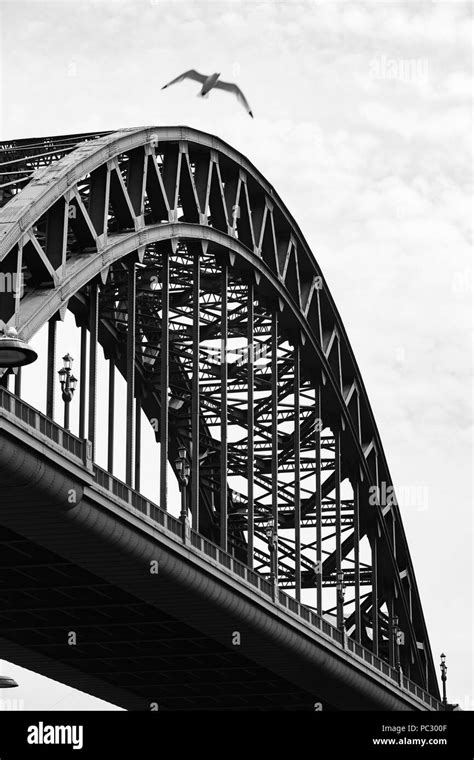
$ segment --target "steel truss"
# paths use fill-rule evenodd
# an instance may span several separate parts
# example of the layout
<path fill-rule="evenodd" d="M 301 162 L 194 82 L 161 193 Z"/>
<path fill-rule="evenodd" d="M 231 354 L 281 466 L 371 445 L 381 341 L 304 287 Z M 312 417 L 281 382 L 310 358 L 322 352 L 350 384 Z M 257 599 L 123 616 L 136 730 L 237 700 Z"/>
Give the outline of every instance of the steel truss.
<path fill-rule="evenodd" d="M 0 320 L 15 326 L 28 341 L 46 321 L 49 325 L 47 412 L 52 418 L 56 324 L 70 308 L 81 331 L 79 435 L 96 444 L 97 347 L 101 345 L 109 362 L 108 469 L 113 473 L 115 372 L 119 371 L 127 382 L 126 483 L 140 491 L 140 409 L 145 412 L 160 444 L 160 506 L 168 506 L 167 462 L 173 466 L 179 446 L 185 445 L 191 461 L 188 507 L 193 527 L 332 621 L 351 636 L 435 695 L 439 695 L 428 637 L 398 505 L 381 502 L 380 487 L 393 485 L 367 395 L 342 322 L 321 272 L 298 227 L 272 187 L 244 157 L 216 138 L 188 128 L 147 128 L 106 134 L 49 138 L 3 144 L 0 274 L 23 276 L 24 292 L 1 295 Z M 396 642 L 395 616 L 405 639 L 402 647 Z M 21 392 L 21 373 L 15 379 L 15 393 Z"/>

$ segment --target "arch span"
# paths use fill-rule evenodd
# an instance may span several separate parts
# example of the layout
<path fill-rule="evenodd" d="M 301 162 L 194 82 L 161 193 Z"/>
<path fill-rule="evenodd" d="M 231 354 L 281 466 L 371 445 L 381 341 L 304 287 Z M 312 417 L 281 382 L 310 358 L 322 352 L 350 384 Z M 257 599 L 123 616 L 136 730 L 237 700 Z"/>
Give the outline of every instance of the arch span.
<path fill-rule="evenodd" d="M 399 508 L 394 497 L 387 503 L 382 496 L 393 486 L 377 427 L 349 340 L 323 275 L 298 226 L 272 186 L 246 158 L 218 138 L 187 127 L 147 127 L 85 137 L 83 142 L 59 138 L 2 146 L 8 176 L 2 187 L 4 204 L 0 211 L 0 272 L 4 279 L 16 275 L 24 284 L 1 297 L 0 319 L 29 339 L 47 322 L 54 337 L 55 323 L 70 308 L 84 336 L 89 331 L 89 387 L 95 389 L 96 344 L 127 381 L 127 482 L 139 487 L 136 402 L 154 426 L 161 451 L 161 505 L 166 508 L 166 470 L 183 444 L 190 454 L 189 507 L 194 527 L 302 599 L 314 590 L 316 611 L 333 619 L 341 628 L 435 694 L 439 692 L 427 633 Z M 95 444 L 94 392 L 81 432 Z"/>

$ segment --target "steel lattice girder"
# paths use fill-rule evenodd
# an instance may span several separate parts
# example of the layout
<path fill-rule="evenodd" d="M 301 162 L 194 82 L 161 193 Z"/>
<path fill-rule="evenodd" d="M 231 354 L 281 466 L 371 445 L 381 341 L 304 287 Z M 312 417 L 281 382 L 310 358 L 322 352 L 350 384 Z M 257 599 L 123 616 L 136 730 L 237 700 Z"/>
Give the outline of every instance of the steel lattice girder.
<path fill-rule="evenodd" d="M 158 419 L 163 462 L 172 461 L 182 441 L 201 455 L 192 457 L 191 506 L 195 528 L 268 574 L 273 569 L 262 531 L 271 514 L 280 535 L 275 570 L 283 585 L 294 587 L 299 598 L 302 588 L 316 588 L 317 612 L 336 615 L 354 637 L 372 645 L 376 654 L 393 658 L 390 630 L 385 621 L 397 613 L 407 640 L 402 655 L 404 670 L 436 696 L 438 690 L 428 637 L 398 505 L 369 504 L 369 489 L 393 485 L 367 395 L 341 320 L 321 272 L 298 227 L 272 187 L 244 157 L 218 139 L 189 128 L 129 129 L 109 134 L 63 137 L 3 144 L 3 207 L 0 211 L 0 272 L 25 277 L 25 292 L 2 296 L 0 319 L 15 326 L 26 340 L 69 308 L 75 313 L 78 325 L 91 331 L 94 362 L 96 340 L 129 382 L 127 479 L 140 477 L 132 444 L 134 395 L 150 419 Z M 346 587 L 354 586 L 354 598 L 323 604 L 323 594 L 333 587 L 342 568 Z M 372 551 L 370 564 L 359 559 L 359 543 L 367 536 Z M 236 504 L 230 477 L 247 481 Z M 95 408 L 89 409 L 88 437 L 94 439 Z M 345 481 L 352 494 L 344 499 L 340 487 Z M 166 507 L 166 482 L 162 482 L 162 506 Z M 361 596 L 360 585 L 371 585 L 369 594 Z M 259 358 L 249 362 L 249 345 Z M 317 529 L 312 537 L 305 536 L 310 527 Z"/>

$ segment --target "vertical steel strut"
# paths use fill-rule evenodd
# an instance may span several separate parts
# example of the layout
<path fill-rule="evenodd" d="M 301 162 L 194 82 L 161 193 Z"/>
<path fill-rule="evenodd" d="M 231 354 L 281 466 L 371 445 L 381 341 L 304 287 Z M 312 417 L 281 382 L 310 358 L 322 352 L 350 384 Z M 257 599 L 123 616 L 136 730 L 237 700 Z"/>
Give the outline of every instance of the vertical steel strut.
<path fill-rule="evenodd" d="M 88 402 L 89 406 L 88 425 L 88 438 L 91 442 L 92 448 L 92 459 L 95 460 L 95 438 L 96 416 L 96 402 L 97 358 L 98 326 L 99 298 L 99 289 L 97 281 L 90 284 L 89 323 L 90 336 L 89 353 L 89 385 Z"/>
<path fill-rule="evenodd" d="M 318 383 L 315 388 L 315 438 L 314 442 L 315 448 L 315 473 L 316 477 L 315 492 L 316 534 L 316 607 L 318 615 L 322 615 L 322 586 L 323 574 L 322 551 L 322 498 L 321 465 L 321 421 L 322 417 L 321 402 L 321 389 Z"/>
<path fill-rule="evenodd" d="M 355 629 L 354 636 L 357 642 L 361 643 L 361 619 L 360 596 L 360 550 L 359 546 L 360 540 L 359 502 L 360 496 L 360 486 L 358 481 L 356 480 L 353 487 L 354 511 L 353 521 L 354 527 L 354 559 L 355 581 Z"/>
<path fill-rule="evenodd" d="M 48 322 L 48 334 L 47 357 L 47 382 L 46 405 L 46 414 L 50 419 L 54 419 L 54 386 L 55 360 L 56 346 L 57 322 L 54 315 Z"/>
<path fill-rule="evenodd" d="M 379 631 L 378 608 L 378 574 L 377 570 L 378 560 L 378 528 L 376 523 L 373 537 L 371 542 L 372 554 L 372 614 L 373 648 L 373 653 L 378 657 L 379 649 Z"/>
<path fill-rule="evenodd" d="M 248 533 L 247 554 L 247 562 L 249 567 L 253 569 L 254 563 L 254 472 L 255 465 L 254 442 L 254 364 L 256 353 L 254 341 L 254 285 L 251 281 L 248 286 L 247 303 L 247 421 L 247 479 L 248 483 L 247 504 Z"/>
<path fill-rule="evenodd" d="M 200 459 L 199 430 L 200 422 L 200 367 L 199 360 L 200 338 L 200 248 L 196 245 L 193 249 L 193 278 L 192 313 L 193 317 L 192 332 L 192 387 L 191 410 L 191 498 L 192 526 L 194 530 L 199 531 L 200 522 L 199 515 L 199 493 Z"/>
<path fill-rule="evenodd" d="M 126 482 L 129 487 L 133 485 L 134 432 L 134 407 L 135 385 L 135 364 L 136 342 L 136 267 L 134 262 L 130 262 L 128 271 L 127 302 L 127 362 L 126 379 L 127 385 L 126 408 Z"/>
<path fill-rule="evenodd" d="M 300 344 L 296 343 L 294 349 L 294 459 L 294 505 L 295 509 L 294 516 L 295 544 L 295 594 L 297 601 L 301 601 L 301 487 L 300 476 L 301 464 L 300 460 L 301 456 L 300 405 Z"/>
<path fill-rule="evenodd" d="M 335 487 L 335 527 L 336 549 L 336 578 L 339 579 L 339 574 L 342 578 L 341 534 L 341 461 L 340 438 L 340 431 L 335 425 L 334 434 L 334 465 Z M 344 581 L 337 580 L 338 593 L 337 594 L 337 627 L 342 629 L 344 625 L 343 586 Z"/>
<path fill-rule="evenodd" d="M 79 438 L 85 438 L 86 414 L 86 399 L 87 367 L 87 328 L 84 324 L 81 328 L 80 361 L 79 399 Z"/>
<path fill-rule="evenodd" d="M 228 390 L 227 386 L 228 380 L 227 352 L 228 332 L 228 266 L 227 261 L 223 259 L 221 273 L 221 347 L 219 359 L 220 363 L 221 387 L 221 431 L 220 454 L 220 544 L 222 549 L 226 551 L 228 544 L 227 530 L 228 526 L 228 493 L 227 478 L 228 456 L 227 446 L 228 418 Z"/>
<path fill-rule="evenodd" d="M 272 517 L 275 540 L 275 546 L 273 550 L 273 561 L 274 565 L 273 572 L 274 580 L 276 586 L 278 583 L 278 562 L 279 558 L 278 543 L 279 524 L 278 497 L 278 477 L 279 455 L 278 424 L 278 339 L 278 314 L 276 310 L 272 313 L 271 324 L 271 377 L 270 381 L 271 391 L 271 404 L 272 408 L 271 421 L 272 428 L 271 435 L 272 446 L 271 463 L 271 471 L 272 483 L 271 487 L 272 501 Z"/>
<path fill-rule="evenodd" d="M 141 455 L 141 400 L 140 395 L 137 391 L 135 402 L 135 458 L 134 465 L 135 463 L 134 478 L 134 487 L 136 491 L 140 491 Z"/>
<path fill-rule="evenodd" d="M 22 377 L 21 370 L 22 370 L 21 366 L 16 369 L 14 385 L 14 392 L 17 397 L 21 397 L 21 383 Z"/>
<path fill-rule="evenodd" d="M 168 413 L 169 401 L 168 397 L 169 377 L 169 248 L 164 244 L 161 249 L 162 257 L 162 296 L 161 353 L 160 381 L 161 391 L 160 430 L 160 505 L 163 509 L 167 510 L 167 477 L 168 455 Z"/>
<path fill-rule="evenodd" d="M 115 400 L 115 365 L 112 357 L 109 361 L 109 371 L 108 394 L 108 442 L 107 446 L 108 454 L 108 469 L 109 473 L 113 474 L 114 450 L 114 422 Z"/>

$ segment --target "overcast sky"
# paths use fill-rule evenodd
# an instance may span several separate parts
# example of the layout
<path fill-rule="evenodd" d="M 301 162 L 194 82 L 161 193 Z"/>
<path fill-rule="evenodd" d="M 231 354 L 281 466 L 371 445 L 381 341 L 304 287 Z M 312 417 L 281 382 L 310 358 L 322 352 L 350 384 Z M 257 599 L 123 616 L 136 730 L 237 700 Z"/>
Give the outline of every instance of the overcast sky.
<path fill-rule="evenodd" d="M 371 401 L 395 485 L 423 496 L 400 503 L 436 663 L 444 650 L 448 661 L 448 698 L 473 710 L 472 454 L 471 185 L 471 5 L 456 2 L 406 3 L 365 2 L 168 2 L 164 0 L 55 2 L 3 2 L 1 8 L 0 139 L 60 134 L 138 126 L 184 124 L 216 134 L 245 154 L 275 187 L 301 227 L 325 275 L 349 335 Z M 14 696 L 23 699 L 26 708 L 96 708 L 101 702 L 2 663 L 23 684 Z M 254 112 L 254 121 L 228 93 L 212 92 L 208 100 L 197 99 L 198 84 L 189 81 L 161 92 L 162 85 L 189 67 L 207 73 L 216 71 L 240 84 Z"/>

